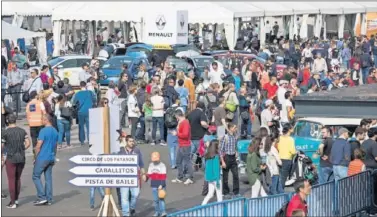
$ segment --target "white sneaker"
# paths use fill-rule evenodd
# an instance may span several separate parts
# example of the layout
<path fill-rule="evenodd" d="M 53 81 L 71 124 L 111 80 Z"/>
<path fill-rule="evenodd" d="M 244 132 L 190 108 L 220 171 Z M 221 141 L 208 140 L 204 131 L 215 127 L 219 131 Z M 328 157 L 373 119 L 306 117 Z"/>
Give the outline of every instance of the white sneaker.
<path fill-rule="evenodd" d="M 184 183 L 186 185 L 193 184 L 194 183 L 191 179 L 187 179 Z"/>
<path fill-rule="evenodd" d="M 160 144 L 158 145 L 162 146 L 166 146 L 168 145 L 164 142 L 160 142 Z"/>
<path fill-rule="evenodd" d="M 178 178 L 174 179 L 173 178 L 172 183 L 183 183 L 183 181 L 178 179 Z"/>
<path fill-rule="evenodd" d="M 151 142 L 150 144 L 151 146 L 155 146 L 157 144 L 155 142 Z"/>

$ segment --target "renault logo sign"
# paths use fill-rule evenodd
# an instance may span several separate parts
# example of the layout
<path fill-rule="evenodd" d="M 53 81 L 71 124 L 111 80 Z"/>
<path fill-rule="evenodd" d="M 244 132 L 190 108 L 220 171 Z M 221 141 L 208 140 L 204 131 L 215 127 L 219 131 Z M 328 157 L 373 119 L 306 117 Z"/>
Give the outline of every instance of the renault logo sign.
<path fill-rule="evenodd" d="M 181 29 L 183 29 L 185 24 L 185 20 L 183 15 L 181 15 L 180 18 L 180 23 Z"/>
<path fill-rule="evenodd" d="M 162 15 L 158 15 L 156 19 L 156 26 L 159 30 L 163 30 L 166 24 L 166 21 L 164 16 Z"/>

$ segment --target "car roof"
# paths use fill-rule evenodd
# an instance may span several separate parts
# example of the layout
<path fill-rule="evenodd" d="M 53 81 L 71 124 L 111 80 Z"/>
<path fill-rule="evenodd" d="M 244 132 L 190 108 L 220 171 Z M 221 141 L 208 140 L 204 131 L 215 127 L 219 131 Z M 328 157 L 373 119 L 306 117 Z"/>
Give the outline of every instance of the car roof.
<path fill-rule="evenodd" d="M 187 58 L 195 59 L 204 58 L 202 59 L 206 58 L 209 59 L 207 58 L 212 58 L 213 60 L 213 57 L 211 56 L 202 55 L 198 55 L 196 56 L 192 56 Z"/>
<path fill-rule="evenodd" d="M 59 56 L 55 58 L 61 58 L 66 60 L 67 59 L 87 59 L 91 60 L 92 58 L 92 56 L 86 55 L 66 55 L 62 56 Z M 97 59 L 106 60 L 106 58 L 101 57 L 97 57 Z"/>
<path fill-rule="evenodd" d="M 311 118 L 301 118 L 297 121 L 301 121 L 316 122 L 322 124 L 320 125 L 329 126 L 337 126 L 350 125 L 359 126 L 362 119 L 354 118 L 319 118 L 313 117 Z"/>

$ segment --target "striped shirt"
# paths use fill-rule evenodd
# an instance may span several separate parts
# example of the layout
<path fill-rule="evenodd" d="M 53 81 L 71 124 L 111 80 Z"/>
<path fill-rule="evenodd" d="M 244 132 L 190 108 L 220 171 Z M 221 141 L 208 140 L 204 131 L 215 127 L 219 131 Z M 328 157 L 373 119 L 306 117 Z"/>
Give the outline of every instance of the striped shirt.
<path fill-rule="evenodd" d="M 151 187 L 153 188 L 157 188 L 161 185 L 162 187 L 166 187 L 166 181 L 167 177 L 166 173 L 167 173 L 165 164 L 161 162 L 157 164 L 154 164 L 153 162 L 149 164 L 148 171 L 148 176 L 151 181 Z"/>
<path fill-rule="evenodd" d="M 25 130 L 19 127 L 8 127 L 2 134 L 2 144 L 4 144 L 4 149 L 6 150 L 7 160 L 8 160 L 12 163 L 24 163 L 25 161 L 25 149 L 24 142 L 28 137 L 28 136 Z"/>
<path fill-rule="evenodd" d="M 220 149 L 220 155 L 224 156 L 225 155 L 235 155 L 236 153 L 236 141 L 237 141 L 235 136 L 228 134 L 224 136 L 225 137 L 221 140 Z"/>

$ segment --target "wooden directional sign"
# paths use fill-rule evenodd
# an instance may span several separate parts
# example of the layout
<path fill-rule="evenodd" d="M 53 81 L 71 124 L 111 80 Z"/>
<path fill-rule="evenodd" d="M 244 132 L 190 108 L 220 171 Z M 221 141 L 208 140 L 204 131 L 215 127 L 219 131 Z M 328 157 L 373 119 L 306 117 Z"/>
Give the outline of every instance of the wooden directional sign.
<path fill-rule="evenodd" d="M 138 185 L 138 178 L 136 177 L 77 177 L 69 181 L 72 184 L 76 186 L 89 187 L 137 187 Z"/>
<path fill-rule="evenodd" d="M 80 176 L 68 181 L 72 184 L 77 186 L 96 187 L 109 187 L 107 188 L 116 187 L 138 187 L 138 155 L 76 155 L 69 160 L 79 165 L 69 170 L 75 175 Z"/>
<path fill-rule="evenodd" d="M 71 158 L 70 157 L 70 161 L 75 162 L 73 163 L 84 165 L 99 165 L 97 164 L 104 165 L 137 165 L 138 163 L 138 155 L 87 155 L 78 155 Z"/>
<path fill-rule="evenodd" d="M 101 165 L 97 166 L 77 166 L 69 170 L 71 172 L 76 175 L 85 175 L 102 176 L 106 176 L 104 175 L 111 176 L 137 176 L 137 167 L 135 166 L 104 166 Z"/>

